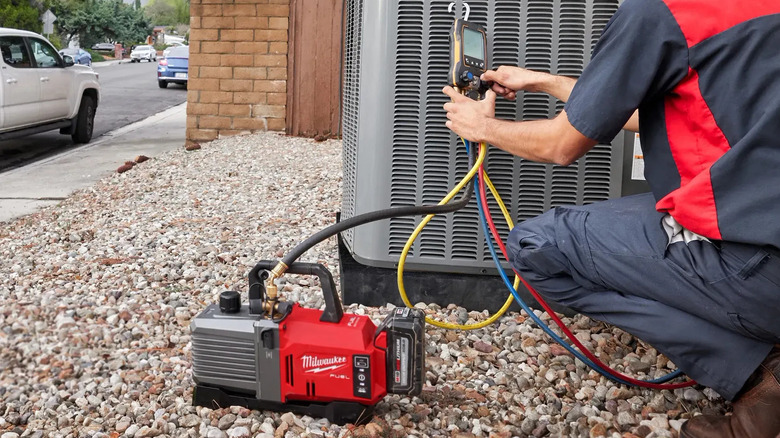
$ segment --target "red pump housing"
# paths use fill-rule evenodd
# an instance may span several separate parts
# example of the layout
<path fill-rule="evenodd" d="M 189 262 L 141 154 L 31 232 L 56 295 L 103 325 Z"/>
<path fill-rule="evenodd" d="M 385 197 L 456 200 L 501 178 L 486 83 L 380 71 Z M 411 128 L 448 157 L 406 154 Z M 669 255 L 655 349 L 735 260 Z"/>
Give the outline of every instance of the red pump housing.
<path fill-rule="evenodd" d="M 282 374 L 281 395 L 284 401 L 300 400 L 321 402 L 347 401 L 374 405 L 387 394 L 385 353 L 386 347 L 386 332 L 376 333 L 377 327 L 369 317 L 363 315 L 345 314 L 338 323 L 320 322 L 321 310 L 303 308 L 296 304 L 293 310 L 279 325 L 279 348 Z"/>

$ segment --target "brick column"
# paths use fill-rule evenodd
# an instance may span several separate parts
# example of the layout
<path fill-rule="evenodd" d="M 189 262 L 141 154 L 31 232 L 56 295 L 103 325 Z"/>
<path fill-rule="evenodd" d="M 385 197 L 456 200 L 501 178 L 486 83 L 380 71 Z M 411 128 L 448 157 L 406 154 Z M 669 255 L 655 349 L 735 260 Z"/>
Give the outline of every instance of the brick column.
<path fill-rule="evenodd" d="M 189 79 L 187 102 L 187 143 L 213 140 L 218 137 L 266 130 L 281 131 L 285 129 L 289 11 L 289 0 L 191 0 Z"/>

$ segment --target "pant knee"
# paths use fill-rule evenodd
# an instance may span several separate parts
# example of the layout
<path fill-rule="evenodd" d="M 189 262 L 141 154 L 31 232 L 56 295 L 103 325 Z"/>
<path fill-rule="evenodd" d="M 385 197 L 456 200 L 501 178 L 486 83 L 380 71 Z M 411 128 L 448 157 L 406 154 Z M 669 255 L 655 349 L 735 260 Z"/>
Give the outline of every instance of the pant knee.
<path fill-rule="evenodd" d="M 524 221 L 518 224 L 511 230 L 507 240 L 507 251 L 510 264 L 517 269 L 524 269 L 528 267 L 523 263 L 525 253 L 549 247 L 554 245 L 554 233 L 552 211 L 540 216 Z"/>
<path fill-rule="evenodd" d="M 552 277 L 569 276 L 569 264 L 565 256 L 553 243 L 540 234 L 528 233 L 523 230 L 518 230 L 509 237 L 513 239 L 512 249 L 508 249 L 511 265 L 529 281 L 535 282 L 547 279 Z"/>

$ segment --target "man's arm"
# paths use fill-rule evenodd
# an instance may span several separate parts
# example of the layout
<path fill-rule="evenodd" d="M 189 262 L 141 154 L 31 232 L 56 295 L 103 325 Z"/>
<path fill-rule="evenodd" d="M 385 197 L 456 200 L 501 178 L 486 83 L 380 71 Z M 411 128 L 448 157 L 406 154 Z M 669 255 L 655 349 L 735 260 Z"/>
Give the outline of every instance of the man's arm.
<path fill-rule="evenodd" d="M 499 120 L 494 117 L 496 93 L 487 91 L 485 100 L 475 101 L 460 94 L 451 87 L 445 87 L 443 91 L 453 100 L 444 105 L 448 119 L 446 126 L 468 141 L 489 143 L 507 152 L 533 161 L 568 165 L 579 159 L 598 142 L 584 136 L 568 122 L 565 111 L 553 119 L 532 121 L 513 121 Z"/>
<path fill-rule="evenodd" d="M 517 91 L 523 90 L 531 92 L 540 92 L 548 94 L 563 102 L 567 102 L 576 82 L 574 78 L 526 69 L 521 67 L 501 66 L 496 70 L 489 70 L 482 75 L 481 79 L 494 82 L 493 91 L 507 99 L 515 100 Z M 635 132 L 639 132 L 638 111 L 635 111 L 623 129 Z"/>

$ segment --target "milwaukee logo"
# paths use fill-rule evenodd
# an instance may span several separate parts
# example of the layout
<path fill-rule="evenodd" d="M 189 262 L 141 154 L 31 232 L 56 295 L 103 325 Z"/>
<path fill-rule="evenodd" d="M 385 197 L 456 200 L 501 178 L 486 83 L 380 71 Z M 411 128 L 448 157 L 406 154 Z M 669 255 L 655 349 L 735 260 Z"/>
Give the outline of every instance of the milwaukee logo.
<path fill-rule="evenodd" d="M 321 373 L 325 371 L 331 371 L 345 366 L 348 362 L 346 356 L 339 356 L 321 357 L 314 355 L 303 355 L 302 360 L 303 371 L 306 373 Z"/>

